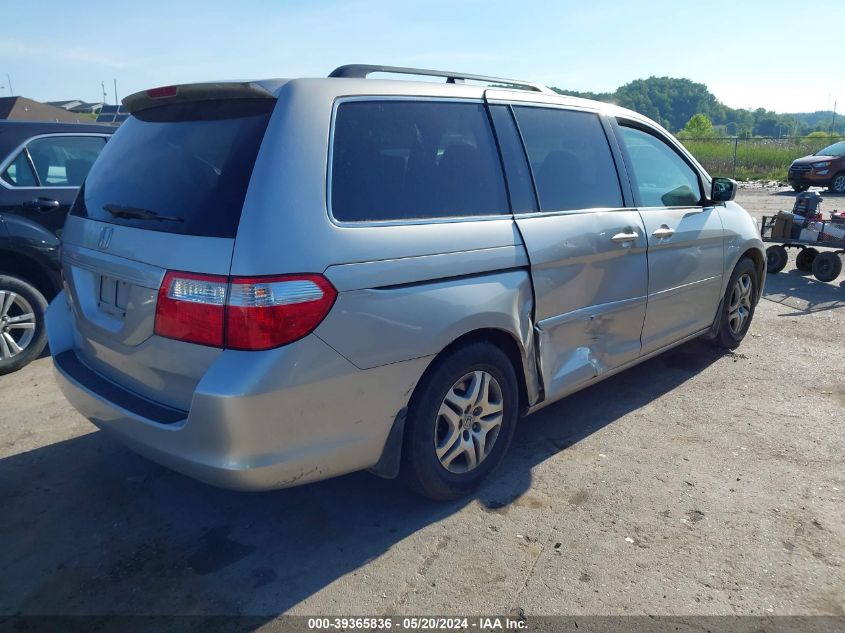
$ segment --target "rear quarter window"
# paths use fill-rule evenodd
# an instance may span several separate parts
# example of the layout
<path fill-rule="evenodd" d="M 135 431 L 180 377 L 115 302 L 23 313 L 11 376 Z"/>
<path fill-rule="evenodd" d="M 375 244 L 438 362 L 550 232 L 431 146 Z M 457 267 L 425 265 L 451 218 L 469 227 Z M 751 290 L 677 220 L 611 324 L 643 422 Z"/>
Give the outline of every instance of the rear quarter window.
<path fill-rule="evenodd" d="M 404 220 L 508 214 L 509 207 L 501 165 L 484 104 L 426 101 L 398 101 L 348 101 L 338 105 L 334 123 L 330 186 L 331 213 L 336 220 L 346 222 Z"/>

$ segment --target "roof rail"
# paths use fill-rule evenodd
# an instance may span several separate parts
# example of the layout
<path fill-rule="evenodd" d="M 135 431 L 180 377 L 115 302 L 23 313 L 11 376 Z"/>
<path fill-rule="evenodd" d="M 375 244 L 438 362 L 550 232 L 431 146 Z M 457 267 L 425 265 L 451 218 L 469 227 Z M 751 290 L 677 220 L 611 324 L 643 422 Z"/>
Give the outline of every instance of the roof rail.
<path fill-rule="evenodd" d="M 446 77 L 446 83 L 463 83 L 468 80 L 497 84 L 505 84 L 546 94 L 557 94 L 546 86 L 537 83 L 511 79 L 427 69 L 361 64 L 351 64 L 338 67 L 330 73 L 328 77 L 339 78 L 366 78 L 370 74 L 378 72 L 397 74 L 403 74 L 442 77 Z"/>

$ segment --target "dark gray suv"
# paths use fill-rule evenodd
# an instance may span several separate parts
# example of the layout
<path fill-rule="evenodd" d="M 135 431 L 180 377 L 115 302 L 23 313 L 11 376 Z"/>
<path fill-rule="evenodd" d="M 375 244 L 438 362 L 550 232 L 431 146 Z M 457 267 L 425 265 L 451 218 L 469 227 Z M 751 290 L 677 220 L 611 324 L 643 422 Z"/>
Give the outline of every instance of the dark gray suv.
<path fill-rule="evenodd" d="M 0 121 L 0 375 L 19 369 L 41 353 L 46 343 L 46 332 L 43 317 L 48 302 L 60 289 L 58 235 L 80 186 L 114 128 L 104 126 L 67 123 L 20 122 Z"/>

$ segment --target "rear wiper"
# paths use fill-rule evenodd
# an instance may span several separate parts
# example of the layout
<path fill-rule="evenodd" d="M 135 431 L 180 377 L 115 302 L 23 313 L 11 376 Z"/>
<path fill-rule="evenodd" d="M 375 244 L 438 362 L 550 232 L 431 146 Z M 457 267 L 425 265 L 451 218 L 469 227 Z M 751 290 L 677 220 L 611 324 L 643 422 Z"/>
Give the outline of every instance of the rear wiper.
<path fill-rule="evenodd" d="M 128 206 L 122 206 L 114 204 L 106 204 L 103 208 L 113 216 L 117 218 L 152 220 L 179 222 L 184 222 L 184 218 L 163 215 L 147 209 Z"/>

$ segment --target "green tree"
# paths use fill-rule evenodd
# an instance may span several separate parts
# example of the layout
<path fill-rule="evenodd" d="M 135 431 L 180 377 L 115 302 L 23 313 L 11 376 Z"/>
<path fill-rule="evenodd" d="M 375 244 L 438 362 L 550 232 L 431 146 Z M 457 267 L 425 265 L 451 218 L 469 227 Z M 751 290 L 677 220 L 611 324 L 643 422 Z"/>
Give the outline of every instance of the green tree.
<path fill-rule="evenodd" d="M 710 119 L 707 115 L 701 113 L 697 113 L 690 118 L 685 125 L 679 136 L 685 138 L 706 138 L 714 136 L 714 132 L 713 125 Z"/>
<path fill-rule="evenodd" d="M 705 114 L 714 126 L 723 126 L 728 135 L 745 138 L 753 135 L 764 136 L 782 136 L 803 134 L 814 129 L 828 131 L 833 120 L 837 132 L 845 131 L 845 115 L 835 118 L 832 111 L 800 114 L 781 114 L 762 108 L 753 110 L 731 108 L 721 103 L 708 89 L 706 85 L 694 82 L 689 79 L 653 76 L 646 79 L 638 79 L 621 86 L 612 93 L 579 92 L 565 89 L 554 88 L 558 93 L 610 102 L 641 113 L 655 120 L 671 131 L 680 131 L 695 114 Z"/>
<path fill-rule="evenodd" d="M 832 137 L 837 139 L 840 135 L 836 134 L 832 134 L 826 131 L 817 130 L 812 132 L 807 135 L 807 138 L 813 139 L 818 138 L 826 139 Z"/>
<path fill-rule="evenodd" d="M 682 79 L 666 77 L 649 77 L 648 79 L 632 81 L 618 88 L 614 96 L 618 104 L 642 113 L 654 119 L 672 131 L 680 130 L 691 117 L 698 113 L 706 114 L 711 120 L 719 124 L 727 123 L 725 108 L 703 84 L 693 82 L 688 79 Z"/>

